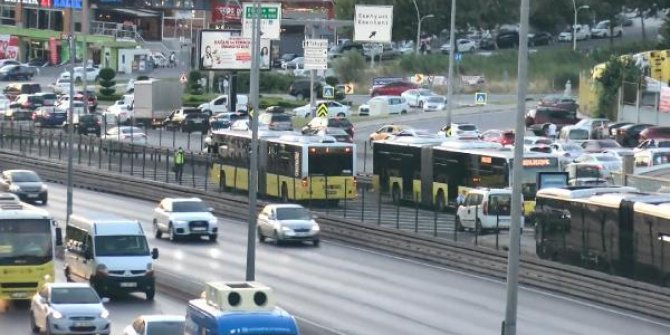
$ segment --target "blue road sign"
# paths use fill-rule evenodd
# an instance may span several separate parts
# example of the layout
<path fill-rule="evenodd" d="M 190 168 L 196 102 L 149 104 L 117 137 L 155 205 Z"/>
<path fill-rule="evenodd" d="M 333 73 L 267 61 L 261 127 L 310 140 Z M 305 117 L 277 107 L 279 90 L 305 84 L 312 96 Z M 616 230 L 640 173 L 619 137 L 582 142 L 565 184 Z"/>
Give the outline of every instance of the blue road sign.
<path fill-rule="evenodd" d="M 335 94 L 334 93 L 334 87 L 332 86 L 324 86 L 323 89 L 323 98 L 328 99 L 334 99 Z"/>

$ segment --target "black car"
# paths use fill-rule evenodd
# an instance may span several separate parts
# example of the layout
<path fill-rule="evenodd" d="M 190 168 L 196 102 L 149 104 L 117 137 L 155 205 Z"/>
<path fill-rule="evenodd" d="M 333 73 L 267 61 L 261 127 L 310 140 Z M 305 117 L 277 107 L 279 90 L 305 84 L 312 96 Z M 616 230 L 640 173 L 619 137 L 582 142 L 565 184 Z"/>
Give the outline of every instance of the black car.
<path fill-rule="evenodd" d="M 245 114 L 234 112 L 236 113 L 227 112 L 222 113 L 218 113 L 210 117 L 208 123 L 210 130 L 215 130 L 229 129 L 233 122 L 241 119 L 248 118 Z"/>
<path fill-rule="evenodd" d="M 78 116 L 78 123 L 76 126 L 76 133 L 83 135 L 94 135 L 100 138 L 101 134 L 101 127 L 103 120 L 103 115 L 96 113 L 86 114 Z"/>
<path fill-rule="evenodd" d="M 189 113 L 185 115 L 185 118 L 181 124 L 181 132 L 188 132 L 199 131 L 204 133 L 208 130 L 209 126 L 209 121 L 210 115 L 206 113 Z"/>
<path fill-rule="evenodd" d="M 37 72 L 35 68 L 30 66 L 22 65 L 6 65 L 0 69 L 0 80 L 18 80 L 22 79 L 29 80 L 35 76 Z"/>
<path fill-rule="evenodd" d="M 309 99 L 310 95 L 310 80 L 300 79 L 295 81 L 290 85 L 288 94 L 294 96 L 300 100 Z M 314 88 L 317 99 L 323 99 L 323 86 L 328 85 L 322 82 L 314 82 Z M 341 100 L 345 98 L 344 90 L 339 89 L 334 90 L 335 100 Z"/>
<path fill-rule="evenodd" d="M 12 193 L 18 196 L 21 200 L 33 202 L 40 201 L 43 205 L 47 205 L 48 195 L 48 189 L 39 176 L 34 171 L 26 170 L 5 170 L 0 176 L 0 190 L 3 191 Z"/>
<path fill-rule="evenodd" d="M 478 46 L 480 50 L 495 50 L 496 48 L 495 39 L 488 37 L 481 39 Z"/>
<path fill-rule="evenodd" d="M 508 31 L 506 32 L 502 32 L 497 35 L 496 39 L 496 43 L 499 49 L 512 48 L 517 48 L 519 44 L 519 33 L 515 31 Z"/>
<path fill-rule="evenodd" d="M 617 133 L 615 138 L 617 142 L 621 145 L 625 147 L 636 147 L 639 143 L 640 133 L 647 128 L 655 126 L 651 124 L 631 124 L 618 128 Z"/>
<path fill-rule="evenodd" d="M 553 37 L 550 33 L 546 32 L 537 32 L 533 33 L 528 34 L 528 45 L 531 46 L 548 45 L 553 43 Z"/>

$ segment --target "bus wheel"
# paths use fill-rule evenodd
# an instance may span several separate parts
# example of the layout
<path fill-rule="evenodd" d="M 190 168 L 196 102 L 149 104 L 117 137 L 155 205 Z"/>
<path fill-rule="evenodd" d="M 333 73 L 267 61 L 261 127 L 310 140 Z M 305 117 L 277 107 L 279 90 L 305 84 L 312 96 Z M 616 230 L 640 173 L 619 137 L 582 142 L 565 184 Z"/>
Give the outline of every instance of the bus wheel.
<path fill-rule="evenodd" d="M 459 216 L 456 216 L 455 221 L 455 229 L 460 232 L 463 232 L 465 230 L 461 223 L 460 218 Z"/>
<path fill-rule="evenodd" d="M 438 193 L 435 206 L 435 210 L 441 212 L 445 210 L 446 206 L 445 201 L 444 194 L 442 190 L 441 189 Z"/>
<path fill-rule="evenodd" d="M 287 203 L 289 201 L 288 196 L 288 191 L 286 183 L 283 183 L 282 186 L 281 196 L 281 200 L 283 203 Z"/>
<path fill-rule="evenodd" d="M 398 205 L 400 204 L 400 200 L 401 198 L 399 186 L 396 184 L 394 184 L 392 191 L 392 200 L 394 204 Z"/>

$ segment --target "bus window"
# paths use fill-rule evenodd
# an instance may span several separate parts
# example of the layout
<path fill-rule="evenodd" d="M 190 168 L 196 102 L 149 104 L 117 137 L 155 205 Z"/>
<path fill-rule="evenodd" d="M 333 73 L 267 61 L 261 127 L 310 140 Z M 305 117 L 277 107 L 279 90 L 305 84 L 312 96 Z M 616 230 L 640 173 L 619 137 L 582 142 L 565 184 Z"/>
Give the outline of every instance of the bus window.
<path fill-rule="evenodd" d="M 309 152 L 308 166 L 309 174 L 314 175 L 341 176 L 349 176 L 353 175 L 353 164 L 352 153 L 350 152 L 326 153 L 328 154 L 320 153 L 315 153 Z"/>

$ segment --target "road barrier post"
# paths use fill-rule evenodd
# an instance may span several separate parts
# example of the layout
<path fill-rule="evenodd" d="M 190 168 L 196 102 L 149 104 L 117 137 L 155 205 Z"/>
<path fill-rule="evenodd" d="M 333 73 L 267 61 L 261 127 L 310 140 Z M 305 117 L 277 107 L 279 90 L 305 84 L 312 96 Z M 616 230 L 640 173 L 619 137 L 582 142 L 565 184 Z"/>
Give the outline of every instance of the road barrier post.
<path fill-rule="evenodd" d="M 146 158 L 146 146 L 142 146 L 142 176 L 143 180 L 145 178 L 145 174 Z"/>
<path fill-rule="evenodd" d="M 480 225 L 479 221 L 478 214 L 479 205 L 476 205 L 475 208 L 475 238 L 474 243 L 475 241 L 475 246 L 478 246 L 478 239 L 480 231 Z"/>
<path fill-rule="evenodd" d="M 496 250 L 500 249 L 499 248 L 499 231 L 500 233 L 499 224 L 499 208 L 497 208 L 496 219 L 496 243 L 495 241 Z"/>
<path fill-rule="evenodd" d="M 61 149 L 62 133 L 59 133 L 58 136 L 58 141 L 57 145 L 58 151 L 58 160 L 61 160 L 61 154 L 62 156 Z M 11 150 L 13 145 L 10 145 L 10 150 Z"/>
<path fill-rule="evenodd" d="M 358 185 L 360 185 L 361 193 L 361 201 L 362 199 L 361 208 L 361 222 L 365 222 L 365 194 L 367 190 L 367 188 L 361 184 Z"/>
<path fill-rule="evenodd" d="M 176 133 L 175 129 L 172 129 L 172 148 L 175 148 L 176 146 Z"/>
<path fill-rule="evenodd" d="M 20 124 L 18 129 L 19 131 L 18 140 L 19 138 L 19 152 L 22 153 L 23 153 L 22 142 L 23 144 L 22 138 L 23 140 L 22 127 Z"/>
<path fill-rule="evenodd" d="M 204 131 L 205 130 L 201 131 L 200 136 L 200 152 L 204 151 L 203 150 L 204 135 Z"/>
<path fill-rule="evenodd" d="M 98 143 L 98 168 L 101 169 L 102 169 L 102 139 L 100 138 L 97 139 Z"/>
<path fill-rule="evenodd" d="M 328 194 L 328 177 L 326 174 L 324 177 L 324 181 L 325 185 L 324 187 L 325 205 L 325 209 L 327 216 L 329 213 L 329 208 L 330 206 Z"/>
<path fill-rule="evenodd" d="M 364 171 L 362 172 L 366 173 L 366 169 L 367 155 L 367 144 L 364 144 L 364 151 L 363 168 Z"/>
<path fill-rule="evenodd" d="M 347 214 L 347 181 L 345 178 L 344 185 L 344 199 L 343 197 L 344 205 L 344 217 L 346 220 Z"/>
<path fill-rule="evenodd" d="M 4 139 L 6 135 L 5 129 L 5 123 L 3 122 L 1 123 L 0 124 L 0 148 L 4 148 Z"/>
<path fill-rule="evenodd" d="M 453 241 L 456 242 L 458 241 L 458 230 L 459 228 L 455 219 L 454 224 L 454 228 Z"/>
<path fill-rule="evenodd" d="M 153 169 L 153 180 L 156 181 L 157 181 L 157 175 L 158 163 L 158 159 L 157 159 L 159 154 L 158 151 L 157 153 L 158 149 L 154 149 L 153 151 L 153 155 L 154 159 L 153 160 L 154 164 Z"/>
<path fill-rule="evenodd" d="M 111 149 L 112 149 L 111 145 L 111 141 L 107 140 L 106 142 L 107 150 L 107 155 L 108 161 L 107 159 L 108 165 L 108 171 L 111 171 L 112 155 Z"/>
<path fill-rule="evenodd" d="M 131 143 L 129 146 L 130 146 L 130 175 L 133 176 L 134 174 L 134 169 L 135 151 L 136 147 L 135 145 Z"/>
<path fill-rule="evenodd" d="M 381 225 L 381 206 L 382 200 L 381 187 L 379 187 L 378 192 L 378 207 L 377 224 L 380 225 Z"/>
<path fill-rule="evenodd" d="M 78 164 L 81 164 L 81 158 L 82 154 L 81 153 L 82 140 L 82 136 L 83 135 L 79 134 L 77 147 L 78 157 Z"/>
<path fill-rule="evenodd" d="M 415 192 L 415 200 L 414 198 L 415 204 L 415 227 L 414 232 L 417 233 L 418 233 L 418 226 L 419 208 L 419 193 L 417 192 Z"/>
<path fill-rule="evenodd" d="M 399 200 L 396 204 L 396 229 L 400 230 L 399 216 L 400 218 L 400 202 Z"/>
<path fill-rule="evenodd" d="M 190 152 L 191 147 L 190 149 L 191 139 L 191 133 L 190 131 L 186 133 L 187 135 L 187 150 L 189 150 Z"/>
<path fill-rule="evenodd" d="M 14 123 L 12 122 L 10 122 L 10 150 L 13 150 L 14 142 L 14 136 L 15 138 L 14 129 Z"/>
<path fill-rule="evenodd" d="M 89 135 L 89 143 L 87 147 L 88 153 L 88 166 L 91 166 L 92 159 L 92 155 L 94 150 L 94 137 L 90 137 Z"/>
<path fill-rule="evenodd" d="M 434 210 L 434 219 L 433 236 L 436 237 L 437 237 L 437 232 L 438 214 L 438 210 Z"/>
<path fill-rule="evenodd" d="M 162 128 L 163 127 L 159 128 L 159 145 L 157 146 L 162 147 Z"/>
<path fill-rule="evenodd" d="M 168 183 L 169 183 L 170 167 L 169 163 L 170 161 L 170 149 L 167 149 L 166 152 L 166 162 L 165 169 L 166 173 L 165 182 Z M 176 178 L 175 179 L 176 181 Z"/>
<path fill-rule="evenodd" d="M 195 176 L 196 176 L 195 172 L 195 168 L 194 155 L 192 151 L 190 153 L 191 168 L 192 176 L 192 182 L 193 188 L 196 188 L 196 180 Z"/>
<path fill-rule="evenodd" d="M 312 200 L 313 194 L 312 189 L 313 191 L 312 184 L 312 178 L 313 177 L 309 176 L 309 204 L 308 204 L 310 212 L 312 209 Z"/>
<path fill-rule="evenodd" d="M 42 151 L 42 145 L 43 141 L 41 128 L 40 131 L 38 135 L 38 141 L 37 145 L 38 151 L 38 157 L 41 157 Z M 2 132 L 0 129 L 0 143 L 2 140 Z M 0 146 L 1 148 L 1 143 Z"/>
<path fill-rule="evenodd" d="M 205 169 L 204 178 L 205 176 L 204 183 L 204 189 L 207 193 L 208 189 L 208 176 L 210 168 L 211 160 L 211 155 L 209 154 L 207 154 L 207 159 Z"/>
<path fill-rule="evenodd" d="M 119 142 L 119 153 L 118 151 L 119 159 L 119 168 L 118 172 L 120 172 L 120 174 L 123 170 L 123 142 Z"/>

